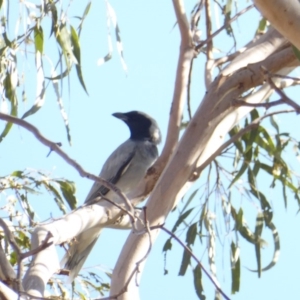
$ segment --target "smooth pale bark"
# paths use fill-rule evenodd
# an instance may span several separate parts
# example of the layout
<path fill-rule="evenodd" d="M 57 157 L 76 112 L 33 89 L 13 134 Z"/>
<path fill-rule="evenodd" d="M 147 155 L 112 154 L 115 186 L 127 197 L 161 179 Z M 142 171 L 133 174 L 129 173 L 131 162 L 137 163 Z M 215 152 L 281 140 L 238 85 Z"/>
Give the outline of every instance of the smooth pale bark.
<path fill-rule="evenodd" d="M 97 226 L 98 228 L 107 227 L 118 228 L 122 226 L 128 229 L 130 221 L 128 217 L 119 221 L 120 218 L 123 213 L 116 206 L 108 205 L 105 207 L 96 204 L 89 206 L 83 207 L 76 210 L 59 219 L 53 221 L 46 224 L 38 225 L 32 235 L 32 249 L 34 249 L 40 245 L 41 245 L 49 231 L 52 235 L 52 239 L 48 240 L 53 242 L 53 245 L 36 254 L 33 258 L 31 265 L 26 274 L 23 281 L 24 289 L 33 296 L 42 297 L 43 295 L 48 281 L 54 273 L 58 272 L 60 268 L 59 261 L 55 245 L 70 241 L 76 236 L 87 229 Z"/>
<path fill-rule="evenodd" d="M 0 299 L 15 300 L 25 300 L 25 298 L 20 296 L 11 289 L 6 285 L 4 283 L 0 282 Z"/>
<path fill-rule="evenodd" d="M 244 67 L 232 74 L 218 76 L 211 85 L 207 93 L 185 132 L 174 154 L 157 183 L 147 203 L 147 219 L 150 226 L 157 226 L 163 224 L 176 203 L 178 194 L 188 181 L 200 156 L 207 147 L 214 144 L 213 135 L 217 139 L 219 139 L 218 135 L 214 135 L 215 130 L 222 127 L 222 122 L 230 123 L 225 126 L 221 134 L 223 138 L 231 127 L 241 120 L 242 115 L 236 115 L 237 107 L 232 106 L 232 100 L 236 99 L 249 89 L 263 83 L 265 77 L 261 71 L 262 65 L 271 72 L 277 72 L 298 63 L 291 48 L 287 48 L 267 58 L 262 62 L 255 63 Z M 113 273 L 111 288 L 111 295 L 115 295 L 120 293 L 120 287 L 126 287 L 127 292 L 120 295 L 117 299 L 128 300 L 135 300 L 139 299 L 138 287 L 134 278 L 130 280 L 133 273 L 136 269 L 136 265 L 147 253 L 150 246 L 149 235 L 151 235 L 151 244 L 154 242 L 160 230 L 153 230 L 148 234 L 140 235 L 130 234 L 123 248 Z M 144 261 L 138 267 L 139 277 L 143 269 Z M 219 144 L 218 140 L 215 144 Z"/>
<path fill-rule="evenodd" d="M 256 6 L 268 21 L 284 36 L 293 44 L 300 50 L 299 27 L 300 29 L 300 4 L 298 0 L 253 0 Z"/>
<path fill-rule="evenodd" d="M 184 134 L 178 146 L 174 151 L 178 137 L 180 118 L 186 94 L 187 76 L 190 62 L 194 54 L 190 43 L 191 39 L 191 33 L 183 27 L 187 25 L 185 14 L 179 13 L 183 2 L 173 0 L 182 36 L 181 52 L 178 65 L 175 89 L 169 129 L 169 138 L 166 149 L 156 165 L 156 173 L 149 176 L 150 180 L 146 180 L 143 188 L 134 192 L 134 200 L 138 201 L 151 191 L 160 173 L 164 170 L 147 204 L 147 219 L 151 226 L 163 224 L 168 215 L 185 189 L 191 185 L 190 177 L 195 167 L 200 165 L 211 152 L 221 143 L 229 129 L 239 121 L 251 108 L 238 108 L 232 106 L 232 100 L 237 98 L 250 88 L 262 84 L 264 79 L 260 68 L 261 64 L 271 72 L 278 72 L 297 63 L 292 50 L 287 47 L 286 40 L 274 30 L 271 30 L 248 49 L 229 64 L 210 86 L 207 93 Z M 85 208 L 71 213 L 63 218 L 37 228 L 33 235 L 33 248 L 41 244 L 48 232 L 52 232 L 54 244 L 59 244 L 69 240 L 84 230 L 93 226 L 108 227 L 118 227 L 118 219 L 122 213 L 116 207 L 104 208 L 96 205 L 90 210 Z M 150 243 L 148 233 L 138 235 L 131 233 L 121 253 L 113 274 L 111 289 L 111 295 L 117 294 L 126 286 L 127 292 L 119 296 L 118 299 L 139 299 L 138 289 L 135 278 L 129 281 L 138 261 L 142 259 L 148 252 Z M 43 296 L 46 282 L 59 267 L 55 247 L 51 246 L 34 257 L 33 266 L 29 268 L 24 280 L 24 287 L 37 296 Z M 152 230 L 151 239 L 153 244 L 160 230 Z M 258 94 L 251 100 L 255 103 L 261 101 L 265 96 L 259 99 Z M 173 151 L 174 153 L 166 168 L 164 167 Z M 143 270 L 143 262 L 139 267 L 139 273 Z M 274 2 L 282 3 L 283 1 L 272 1 L 272 6 Z M 293 0 L 293 5 L 299 2 Z M 127 217 L 125 224 L 129 224 Z M 266 89 L 266 94 L 271 91 Z M 143 225 L 139 224 L 142 230 Z"/>

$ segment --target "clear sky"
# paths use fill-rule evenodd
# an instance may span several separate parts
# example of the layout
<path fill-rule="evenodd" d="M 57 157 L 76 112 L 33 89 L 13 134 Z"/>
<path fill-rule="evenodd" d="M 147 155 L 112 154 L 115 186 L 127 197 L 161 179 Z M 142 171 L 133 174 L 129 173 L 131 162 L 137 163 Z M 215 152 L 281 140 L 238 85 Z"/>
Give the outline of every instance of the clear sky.
<path fill-rule="evenodd" d="M 108 52 L 108 33 L 106 25 L 106 9 L 104 1 L 92 1 L 91 10 L 84 24 L 81 39 L 83 76 L 90 96 L 85 94 L 73 69 L 69 81 L 64 79 L 63 92 L 63 100 L 70 124 L 72 139 L 72 146 L 68 145 L 65 130 L 54 94 L 49 86 L 45 103 L 41 110 L 26 120 L 38 127 L 43 135 L 52 140 L 63 144 L 62 148 L 88 171 L 97 174 L 109 154 L 122 142 L 128 138 L 128 130 L 124 124 L 110 115 L 115 112 L 124 112 L 132 110 L 141 110 L 146 112 L 157 120 L 163 135 L 162 147 L 165 138 L 171 101 L 173 93 L 179 46 L 179 34 L 171 1 L 109 1 L 117 14 L 124 50 L 124 56 L 128 71 L 124 71 L 114 42 L 112 60 L 99 67 L 96 62 Z M 225 293 L 235 300 L 266 299 L 285 299 L 298 298 L 300 294 L 298 279 L 300 244 L 297 240 L 297 234 L 300 223 L 299 217 L 296 213 L 298 209 L 293 197 L 289 194 L 288 209 L 284 208 L 281 189 L 269 190 L 271 179 L 263 178 L 261 184 L 274 207 L 274 223 L 277 224 L 281 240 L 282 251 L 278 264 L 271 270 L 262 274 L 262 278 L 258 280 L 257 275 L 246 268 L 256 269 L 254 248 L 240 239 L 242 261 L 241 280 L 241 292 L 230 296 L 231 282 L 228 252 L 219 247 L 217 257 L 218 279 Z M 63 177 L 76 182 L 78 203 L 82 203 L 92 184 L 89 180 L 81 178 L 72 167 L 68 165 L 54 153 L 46 157 L 49 150 L 42 145 L 27 131 L 15 125 L 11 132 L 0 145 L 0 163 L 1 175 L 28 168 L 47 171 L 52 177 Z M 164 275 L 164 258 L 162 248 L 167 238 L 166 234 L 161 233 L 148 259 L 141 283 L 141 300 L 164 299 L 197 299 L 194 289 L 191 270 L 183 277 L 177 276 L 179 270 L 183 249 L 173 241 L 173 250 L 168 254 L 167 263 L 168 275 Z M 101 270 L 112 269 L 128 233 L 124 231 L 104 230 L 85 265 L 85 270 L 95 270 L 89 268 L 95 266 Z M 235 25 L 238 49 L 253 37 L 260 17 L 258 13 L 254 10 L 242 18 Z M 203 76 L 204 72 L 204 59 L 201 55 L 195 64 L 192 94 L 192 107 L 193 111 L 197 108 L 205 92 Z M 30 197 L 32 205 L 42 221 L 52 216 L 57 217 L 61 215 L 48 194 Z M 27 98 L 27 102 L 19 105 L 20 116 L 33 105 L 35 94 L 35 68 L 33 63 L 29 68 L 24 60 Z M 86 1 L 72 2 L 68 14 L 69 20 L 76 25 L 74 16 L 81 15 L 86 5 Z M 294 129 L 297 121 L 296 116 L 278 117 L 279 124 L 287 131 Z M 228 43 L 225 34 L 218 39 L 215 51 L 229 51 L 233 45 Z M 204 288 L 208 299 L 213 299 L 214 291 L 211 283 L 203 276 Z M 44 33 L 46 50 L 57 52 L 52 39 L 48 40 L 49 33 L 46 28 Z M 263 257 L 263 264 L 268 263 L 272 255 L 272 238 L 267 235 L 270 245 Z M 196 254 L 207 265 L 207 255 L 204 244 L 202 248 L 198 245 Z M 166 225 L 171 230 L 178 215 L 178 210 L 171 214 Z M 294 153 L 287 154 L 290 158 L 295 170 L 299 172 L 299 163 L 293 159 Z M 186 1 L 187 12 L 191 11 L 194 1 Z M 7 195 L 1 194 L 0 202 L 2 207 Z M 13 4 L 9 11 L 18 11 L 18 7 Z M 294 88 L 290 95 L 295 97 L 299 94 Z M 201 186 L 204 182 L 200 180 L 192 189 Z M 46 71 L 50 69 L 46 58 L 44 63 Z M 299 132 L 293 132 L 294 136 L 299 137 Z M 114 31 L 112 27 L 111 32 L 114 41 Z M 186 239 L 183 232 L 181 238 Z"/>

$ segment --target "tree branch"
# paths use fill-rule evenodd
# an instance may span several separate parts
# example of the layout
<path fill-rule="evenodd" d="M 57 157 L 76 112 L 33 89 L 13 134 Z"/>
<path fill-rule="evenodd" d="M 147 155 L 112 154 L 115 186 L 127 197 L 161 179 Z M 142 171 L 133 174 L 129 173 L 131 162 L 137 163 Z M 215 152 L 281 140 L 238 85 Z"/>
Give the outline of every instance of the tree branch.
<path fill-rule="evenodd" d="M 233 22 L 239 17 L 251 9 L 254 8 L 254 4 L 250 5 L 241 11 L 239 12 L 227 22 L 217 30 L 209 36 L 208 35 L 207 39 L 198 44 L 195 49 L 198 53 L 204 45 L 208 43 L 215 37 L 225 29 L 230 24 Z"/>
<path fill-rule="evenodd" d="M 194 169 L 198 163 L 202 164 L 199 158 L 204 162 L 214 150 L 218 144 L 223 138 L 230 128 L 240 121 L 241 115 L 236 112 L 237 108 L 232 106 L 232 99 L 236 99 L 251 88 L 263 84 L 264 77 L 261 71 L 261 65 L 263 65 L 271 72 L 277 72 L 283 69 L 287 72 L 291 70 L 286 68 L 298 64 L 297 60 L 292 49 L 288 48 L 280 51 L 258 62 L 253 52 L 252 60 L 257 63 L 251 64 L 251 60 L 247 60 L 248 67 L 243 66 L 232 74 L 226 74 L 221 73 L 212 83 L 206 93 L 202 102 L 199 106 L 183 135 L 176 149 L 162 175 L 158 180 L 153 191 L 150 196 L 147 203 L 148 210 L 148 219 L 151 227 L 159 224 L 163 224 L 169 213 L 173 208 L 178 198 L 178 194 L 189 184 L 189 179 Z M 112 278 L 111 287 L 111 295 L 115 294 L 119 286 L 123 286 L 127 281 L 131 273 L 135 266 L 135 262 L 141 258 L 141 253 L 145 253 L 148 246 L 148 240 L 146 235 L 138 235 L 130 234 L 123 248 L 115 267 Z M 133 284 L 129 284 L 127 293 L 123 294 L 119 300 L 139 299 L 138 288 Z M 152 242 L 154 242 L 160 230 L 151 230 Z M 286 42 L 284 38 L 279 41 L 274 47 L 281 45 Z M 269 50 L 269 54 L 276 51 Z M 205 150 L 207 156 L 203 155 Z"/>
<path fill-rule="evenodd" d="M 129 199 L 134 199 L 134 203 L 138 203 L 148 195 L 153 189 L 160 175 L 164 169 L 173 153 L 177 145 L 180 131 L 180 127 L 183 113 L 184 105 L 187 100 L 187 92 L 189 77 L 191 71 L 192 61 L 195 56 L 193 41 L 193 38 L 185 12 L 183 0 L 173 0 L 173 4 L 181 36 L 180 52 L 177 66 L 173 97 L 171 105 L 169 120 L 165 145 L 160 156 L 150 169 L 146 177 L 133 192 L 129 194 Z"/>
<path fill-rule="evenodd" d="M 280 33 L 284 36 L 293 44 L 300 50 L 299 30 L 300 26 L 300 5 L 299 1 L 295 0 L 291 0 L 287 1 L 283 0 L 254 0 L 255 5 L 260 11 Z"/>
<path fill-rule="evenodd" d="M 119 196 L 126 205 L 127 210 L 133 213 L 135 212 L 131 203 L 125 195 L 125 194 L 120 191 L 116 186 L 109 182 L 84 170 L 82 166 L 69 156 L 59 147 L 57 143 L 51 141 L 42 135 L 38 129 L 34 126 L 26 121 L 0 112 L 0 119 L 12 123 L 16 124 L 26 129 L 34 135 L 36 139 L 56 153 L 61 157 L 69 164 L 76 169 L 80 176 L 84 177 L 99 183 L 107 188 L 111 190 Z"/>

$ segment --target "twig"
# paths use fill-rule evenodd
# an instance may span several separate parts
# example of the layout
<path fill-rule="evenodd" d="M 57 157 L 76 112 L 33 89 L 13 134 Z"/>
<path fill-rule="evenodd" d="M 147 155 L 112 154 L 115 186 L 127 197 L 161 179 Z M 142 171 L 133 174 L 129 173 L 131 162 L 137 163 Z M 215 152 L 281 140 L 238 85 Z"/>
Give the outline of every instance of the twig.
<path fill-rule="evenodd" d="M 195 49 L 198 52 L 200 52 L 201 48 L 206 44 L 209 42 L 217 35 L 222 31 L 230 24 L 233 22 L 239 17 L 243 14 L 250 10 L 250 9 L 254 8 L 254 4 L 250 5 L 241 11 L 239 12 L 229 20 L 222 26 L 217 30 L 209 37 L 205 40 L 198 44 Z"/>
<path fill-rule="evenodd" d="M 165 145 L 161 154 L 154 166 L 158 166 L 158 172 L 161 173 L 168 161 L 178 142 L 179 135 L 184 106 L 187 99 L 187 91 L 189 75 L 192 61 L 195 55 L 192 33 L 189 27 L 189 23 L 187 19 L 184 7 L 184 4 L 182 0 L 172 0 L 181 36 L 181 41 L 180 50 L 176 73 L 175 84 L 171 108 L 166 140 Z M 151 183 L 152 189 L 156 181 Z"/>
<path fill-rule="evenodd" d="M 129 216 L 131 221 L 132 227 L 135 223 L 135 217 L 133 213 L 124 208 L 120 205 L 113 201 L 112 201 L 109 199 L 103 196 L 99 196 L 101 197 L 98 202 L 97 200 L 95 203 L 99 202 L 100 200 L 104 200 L 110 203 L 118 208 Z M 90 203 L 87 203 L 82 206 L 85 206 L 90 205 Z"/>
<path fill-rule="evenodd" d="M 109 182 L 84 170 L 82 166 L 69 156 L 59 147 L 59 143 L 55 143 L 44 137 L 36 127 L 24 120 L 2 113 L 0 113 L 0 119 L 16 124 L 26 129 L 33 134 L 36 138 L 38 140 L 43 144 L 48 147 L 55 152 L 61 157 L 69 164 L 75 168 L 81 176 L 97 182 L 116 193 L 122 200 L 126 204 L 128 211 L 133 211 L 133 207 L 127 197 L 116 186 Z"/>
<path fill-rule="evenodd" d="M 269 109 L 271 107 L 280 105 L 286 103 L 281 99 L 276 101 L 261 103 L 251 103 L 241 100 L 233 100 L 233 105 L 239 106 L 256 107 L 263 107 L 267 109 Z"/>
<path fill-rule="evenodd" d="M 34 255 L 50 246 L 54 243 L 52 242 L 48 242 L 51 237 L 53 237 L 51 233 L 52 232 L 48 232 L 46 236 L 44 241 L 36 248 L 25 253 L 21 253 L 21 258 L 22 260 L 30 256 Z"/>
<path fill-rule="evenodd" d="M 277 87 L 269 75 L 268 80 L 268 82 L 272 88 L 276 91 L 279 96 L 282 97 L 282 101 L 283 101 L 287 104 L 294 108 L 299 115 L 300 111 L 300 106 L 295 102 L 288 97 L 282 90 Z"/>
<path fill-rule="evenodd" d="M 210 4 L 210 0 L 205 0 L 205 7 L 206 25 L 206 29 L 207 43 L 207 47 L 206 51 L 207 61 L 212 59 L 213 58 L 212 54 L 213 46 L 212 38 L 210 38 L 212 34 L 211 31 L 212 30 L 211 17 Z"/>
<path fill-rule="evenodd" d="M 209 273 L 204 267 L 197 257 L 194 254 L 177 236 L 162 225 L 161 224 L 160 228 L 167 233 L 179 243 L 185 250 L 187 252 L 190 254 L 204 272 L 215 287 L 217 291 L 219 291 L 226 300 L 230 300 L 230 298 L 225 294 L 216 281 Z"/>
<path fill-rule="evenodd" d="M 273 77 L 271 78 L 276 77 L 286 79 L 290 79 L 294 81 L 297 81 L 299 85 L 300 79 L 300 78 L 296 77 L 289 76 L 287 75 L 283 75 L 275 73 L 270 73 L 270 77 Z"/>
<path fill-rule="evenodd" d="M 192 118 L 191 105 L 190 101 L 191 97 L 190 98 L 191 90 L 191 80 L 192 76 L 193 64 L 194 59 L 192 59 L 191 62 L 189 71 L 187 87 L 187 109 L 190 121 Z"/>

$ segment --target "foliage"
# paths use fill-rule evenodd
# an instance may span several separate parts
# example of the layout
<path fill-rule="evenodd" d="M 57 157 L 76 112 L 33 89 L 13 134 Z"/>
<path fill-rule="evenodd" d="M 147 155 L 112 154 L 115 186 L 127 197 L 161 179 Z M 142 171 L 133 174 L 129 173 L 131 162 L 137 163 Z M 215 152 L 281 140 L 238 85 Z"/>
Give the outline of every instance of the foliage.
<path fill-rule="evenodd" d="M 226 258 L 230 264 L 231 288 L 232 295 L 240 290 L 243 247 L 252 247 L 257 266 L 248 266 L 260 276 L 276 264 L 280 249 L 279 236 L 273 218 L 272 204 L 260 182 L 263 175 L 270 179 L 270 190 L 281 186 L 285 208 L 288 204 L 288 193 L 292 193 L 300 208 L 298 177 L 287 163 L 285 152 L 293 147 L 298 155 L 300 143 L 288 133 L 281 131 L 275 116 L 270 116 L 270 124 L 261 124 L 237 139 L 228 147 L 206 168 L 192 193 L 184 197 L 178 209 L 179 215 L 172 229 L 173 234 L 185 233 L 185 243 L 187 248 L 197 253 L 202 249 L 212 275 L 218 278 L 217 261 L 218 252 L 224 251 Z M 63 84 L 68 80 L 68 88 L 73 87 L 69 76 L 74 70 L 82 88 L 88 96 L 88 88 L 85 82 L 82 61 L 84 54 L 80 40 L 85 21 L 92 7 L 92 2 L 88 2 L 74 22 L 69 19 L 68 11 L 70 7 L 59 1 L 48 0 L 39 5 L 24 0 L 19 4 L 22 14 L 15 20 L 9 8 L 9 1 L 5 2 L 6 12 L 2 1 L 2 35 L 0 39 L 0 84 L 2 99 L 1 105 L 4 112 L 25 119 L 39 112 L 44 105 L 49 86 L 53 86 L 66 131 L 68 142 L 72 143 L 68 118 L 62 99 Z M 25 251 L 30 250 L 30 232 L 39 221 L 31 202 L 34 195 L 39 195 L 41 200 L 43 194 L 48 192 L 62 213 L 75 209 L 77 204 L 75 183 L 63 178 L 52 178 L 51 173 L 28 169 L 22 171 L 18 170 L 8 175 L 0 175 L 0 194 L 5 197 L 6 205 L 1 208 L 1 215 L 12 229 L 18 246 Z M 73 294 L 84 300 L 94 293 L 103 296 L 109 289 L 109 284 L 96 273 L 90 272 L 87 276 L 81 275 L 79 281 L 80 285 L 73 286 Z M 184 276 L 190 269 L 193 274 L 195 290 L 199 299 L 205 299 L 204 273 L 199 264 L 193 262 L 191 255 L 183 249 L 182 259 L 178 267 L 180 276 Z M 109 60 L 112 55 L 111 27 L 113 29 L 122 66 L 127 70 L 124 58 L 119 26 L 114 8 L 106 1 L 109 51 L 107 55 L 97 61 L 99 65 Z M 224 5 L 216 2 L 223 25 L 222 29 L 234 46 L 224 57 L 236 53 L 235 29 L 232 23 L 235 2 L 228 0 Z M 26 70 L 21 65 L 25 63 L 36 67 L 35 99 L 30 108 L 23 113 L 18 112 L 21 102 L 27 101 L 27 94 L 32 92 L 32 81 L 26 78 Z M 229 133 L 228 139 L 235 137 L 238 132 L 268 112 L 268 109 L 253 109 L 243 123 L 234 127 Z M 70 293 L 56 276 L 48 283 L 50 293 L 62 300 L 68 298 Z M 198 1 L 191 14 L 191 24 L 201 31 L 202 22 L 200 18 L 204 1 Z M 199 56 L 206 55 L 209 61 L 209 52 L 218 51 L 211 43 L 198 40 L 194 43 Z M 12 266 L 17 267 L 17 256 L 1 232 L 1 237 L 7 255 Z M 266 263 L 262 258 L 262 248 L 268 244 L 273 244 L 273 256 Z M 268 23 L 263 17 L 257 26 L 257 36 L 268 30 Z M 12 127 L 12 123 L 7 123 L 0 134 L 0 142 L 4 141 Z M 166 258 L 172 249 L 172 237 L 168 237 L 163 250 Z M 15 35 L 10 32 L 9 27 L 23 22 L 27 25 L 19 27 Z M 252 204 L 252 211 L 245 213 L 244 202 Z M 190 117 L 193 115 L 189 96 L 187 102 Z M 207 35 L 211 35 L 208 24 L 210 20 L 206 20 Z M 57 57 L 52 54 L 53 46 L 58 49 Z M 272 241 L 265 237 L 265 232 L 271 233 Z M 181 123 L 183 131 L 190 120 Z M 165 274 L 169 273 L 166 260 Z M 216 300 L 221 296 L 216 290 Z M 241 242 L 241 236 L 246 244 Z"/>

